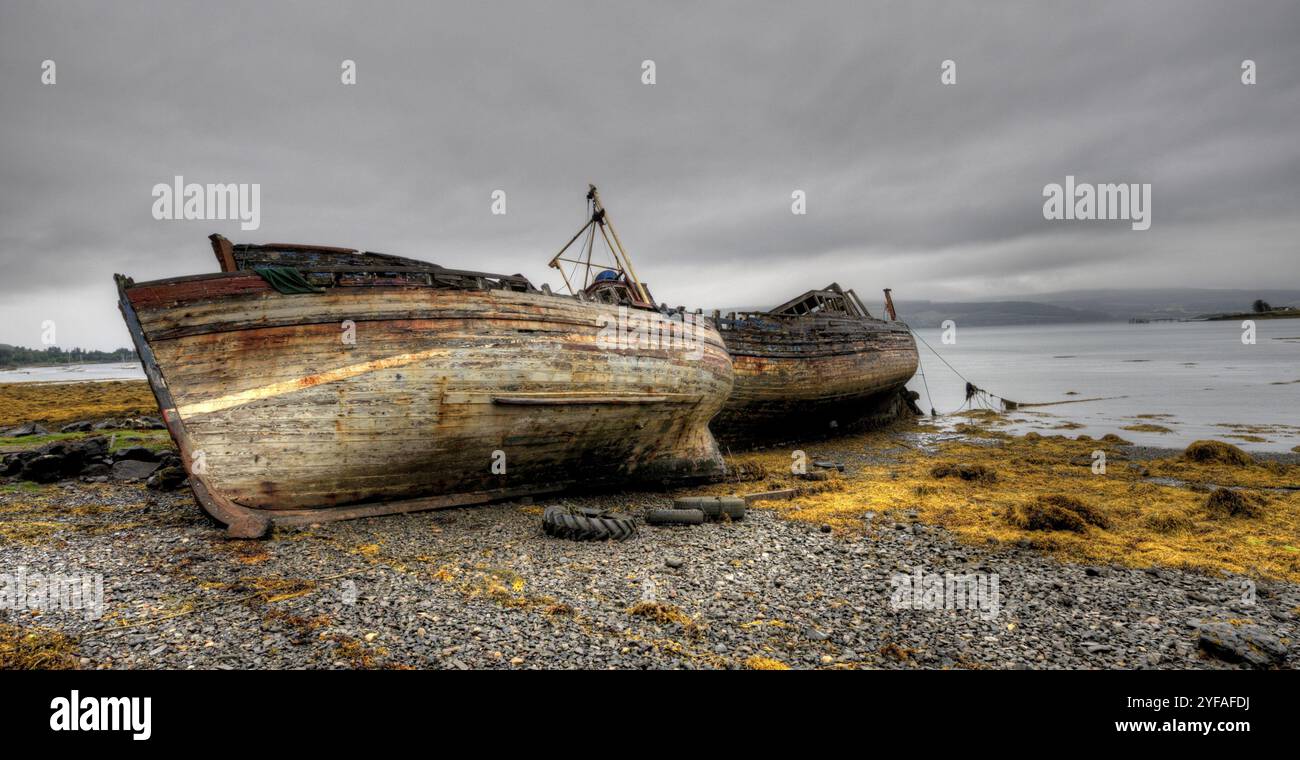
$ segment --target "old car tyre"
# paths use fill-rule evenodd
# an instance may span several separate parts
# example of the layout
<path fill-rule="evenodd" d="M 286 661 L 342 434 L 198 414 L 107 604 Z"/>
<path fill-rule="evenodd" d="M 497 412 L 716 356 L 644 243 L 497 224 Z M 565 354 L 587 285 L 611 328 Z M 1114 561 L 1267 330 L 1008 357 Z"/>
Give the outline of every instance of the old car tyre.
<path fill-rule="evenodd" d="M 744 519 L 746 512 L 746 503 L 744 499 L 740 497 L 720 497 L 718 500 L 721 512 L 732 520 L 740 520 Z"/>
<path fill-rule="evenodd" d="M 720 517 L 722 512 L 718 497 L 682 497 L 674 500 L 673 510 L 701 510 L 708 519 L 716 519 Z"/>
<path fill-rule="evenodd" d="M 645 521 L 652 525 L 699 525 L 705 521 L 705 513 L 699 509 L 654 509 L 646 512 Z"/>
<path fill-rule="evenodd" d="M 542 523 L 544 532 L 553 537 L 575 540 L 611 540 L 620 541 L 631 537 L 635 532 L 635 521 L 628 516 L 600 510 L 584 508 L 574 510 L 561 506 L 550 506 L 544 511 Z"/>

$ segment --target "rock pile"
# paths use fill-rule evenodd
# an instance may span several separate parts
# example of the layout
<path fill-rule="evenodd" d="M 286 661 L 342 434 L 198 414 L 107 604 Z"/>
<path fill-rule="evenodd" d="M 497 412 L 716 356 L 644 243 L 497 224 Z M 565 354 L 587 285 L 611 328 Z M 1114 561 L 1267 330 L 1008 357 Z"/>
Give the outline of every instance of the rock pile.
<path fill-rule="evenodd" d="M 0 476 L 17 478 L 38 483 L 48 483 L 75 478 L 91 483 L 147 481 L 148 486 L 159 490 L 172 490 L 183 484 L 187 476 L 177 454 L 172 451 L 157 452 L 144 447 L 132 447 L 110 452 L 109 438 L 99 436 L 80 440 L 58 441 L 34 449 L 7 454 L 0 461 Z"/>

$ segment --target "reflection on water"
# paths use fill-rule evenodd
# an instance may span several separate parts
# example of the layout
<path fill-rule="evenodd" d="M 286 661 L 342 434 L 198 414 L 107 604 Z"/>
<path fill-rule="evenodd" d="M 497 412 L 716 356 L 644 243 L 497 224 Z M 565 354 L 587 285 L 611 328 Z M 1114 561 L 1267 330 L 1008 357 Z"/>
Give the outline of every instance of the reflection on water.
<path fill-rule="evenodd" d="M 144 379 L 144 373 L 139 363 L 135 362 L 121 363 L 83 364 L 40 367 L 22 367 L 15 370 L 0 371 L 0 383 L 41 382 L 78 382 L 116 380 Z"/>
<path fill-rule="evenodd" d="M 1249 450 L 1287 451 L 1300 444 L 1300 320 L 1261 320 L 1256 323 L 1256 343 L 1243 345 L 1240 321 L 1147 324 L 1107 323 L 1038 327 L 957 327 L 956 344 L 943 345 L 939 329 L 924 329 L 917 332 L 972 383 L 995 394 L 1024 403 L 1042 403 L 1101 397 L 1120 397 L 1083 403 L 1024 408 L 1008 413 L 1008 431 L 1100 435 L 1110 432 L 1142 445 L 1182 447 L 1196 439 L 1212 437 L 1232 442 Z M 921 344 L 921 359 L 935 407 L 941 414 L 957 411 L 965 403 L 964 382 Z M 925 385 L 919 375 L 908 386 L 921 394 L 920 405 L 928 410 Z M 1137 426 L 1150 426 L 1145 430 L 1125 430 Z"/>

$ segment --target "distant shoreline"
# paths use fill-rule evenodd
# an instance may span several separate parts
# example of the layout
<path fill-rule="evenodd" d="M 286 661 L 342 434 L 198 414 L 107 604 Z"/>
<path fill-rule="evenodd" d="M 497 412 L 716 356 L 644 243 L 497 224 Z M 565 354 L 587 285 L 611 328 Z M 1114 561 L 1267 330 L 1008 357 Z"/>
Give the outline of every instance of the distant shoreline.
<path fill-rule="evenodd" d="M 28 364 L 14 365 L 12 364 L 0 365 L 0 371 L 16 371 L 34 369 L 42 369 L 72 367 L 87 366 L 112 365 L 132 363 L 135 360 L 106 360 L 100 361 Z"/>
<path fill-rule="evenodd" d="M 1258 313 L 1254 312 L 1247 312 L 1213 315 L 1204 317 L 1194 321 L 1234 321 L 1240 319 L 1300 319 L 1300 310 L 1274 310 L 1274 311 Z"/>

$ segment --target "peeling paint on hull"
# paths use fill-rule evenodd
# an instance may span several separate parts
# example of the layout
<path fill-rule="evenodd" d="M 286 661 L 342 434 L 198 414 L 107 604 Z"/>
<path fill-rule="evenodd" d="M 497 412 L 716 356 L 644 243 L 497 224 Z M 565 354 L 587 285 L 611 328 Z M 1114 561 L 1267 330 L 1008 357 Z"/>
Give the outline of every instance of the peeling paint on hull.
<path fill-rule="evenodd" d="M 610 307 L 540 292 L 412 286 L 336 287 L 319 294 L 287 295 L 275 291 L 254 273 L 237 272 L 140 284 L 119 277 L 120 305 L 200 503 L 236 535 L 261 535 L 272 523 L 285 525 L 462 504 L 591 484 L 710 476 L 722 470 L 721 456 L 707 425 L 732 390 L 732 363 L 716 330 L 702 326 L 696 353 L 671 349 L 603 349 L 596 338 Z M 355 343 L 343 341 L 345 320 L 355 325 Z M 493 472 L 504 456 L 505 473 Z"/>
<path fill-rule="evenodd" d="M 794 317 L 769 317 L 750 315 L 740 318 L 719 320 L 720 331 L 733 359 L 735 382 L 733 392 L 711 427 L 720 440 L 733 446 L 791 439 L 851 428 L 877 416 L 890 413 L 897 393 L 916 372 L 918 361 L 917 347 L 906 324 L 866 318 L 814 315 Z"/>

